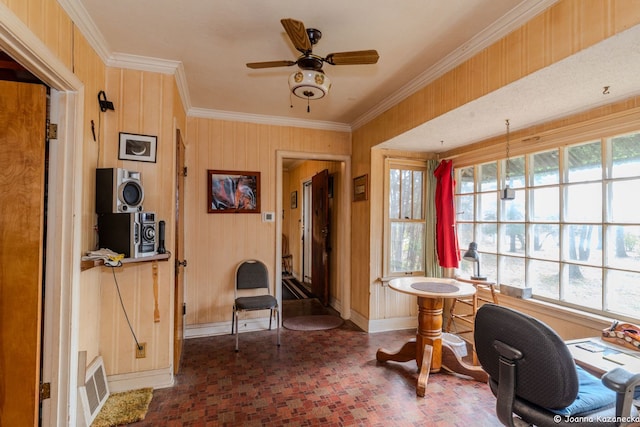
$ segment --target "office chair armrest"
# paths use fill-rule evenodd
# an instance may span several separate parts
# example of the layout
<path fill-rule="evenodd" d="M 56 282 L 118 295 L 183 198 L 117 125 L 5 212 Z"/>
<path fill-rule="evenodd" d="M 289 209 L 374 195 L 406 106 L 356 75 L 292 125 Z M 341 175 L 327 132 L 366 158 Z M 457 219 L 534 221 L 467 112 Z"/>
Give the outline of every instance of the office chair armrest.
<path fill-rule="evenodd" d="M 523 357 L 523 353 L 499 340 L 494 340 L 493 345 L 499 356 L 499 374 L 498 391 L 496 405 L 496 412 L 499 419 L 505 426 L 514 427 L 513 408 L 515 398 L 516 376 L 516 363 Z"/>
<path fill-rule="evenodd" d="M 638 384 L 640 384 L 640 373 L 632 373 L 620 367 L 618 367 L 604 374 L 602 378 L 602 381 L 605 386 L 617 393 L 616 406 L 616 415 L 621 417 L 630 416 L 633 403 L 635 389 Z"/>

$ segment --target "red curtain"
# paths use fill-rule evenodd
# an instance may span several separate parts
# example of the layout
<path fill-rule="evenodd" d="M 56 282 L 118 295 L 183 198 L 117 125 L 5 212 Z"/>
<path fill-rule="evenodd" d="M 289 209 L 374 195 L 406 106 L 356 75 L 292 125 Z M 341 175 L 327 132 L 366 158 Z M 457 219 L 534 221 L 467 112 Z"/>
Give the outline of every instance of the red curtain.
<path fill-rule="evenodd" d="M 455 182 L 453 176 L 453 168 L 452 161 L 442 160 L 440 164 L 434 172 L 437 182 L 435 197 L 436 213 L 437 222 L 436 227 L 436 243 L 439 265 L 445 268 L 458 268 L 459 265 L 460 255 L 455 225 L 454 191 Z"/>

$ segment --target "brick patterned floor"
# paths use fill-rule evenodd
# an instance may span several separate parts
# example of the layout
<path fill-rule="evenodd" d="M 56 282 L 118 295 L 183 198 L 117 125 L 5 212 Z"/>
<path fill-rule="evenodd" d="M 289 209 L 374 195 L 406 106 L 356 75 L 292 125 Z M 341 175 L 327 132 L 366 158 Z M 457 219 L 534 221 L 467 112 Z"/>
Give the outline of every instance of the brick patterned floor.
<path fill-rule="evenodd" d="M 417 363 L 376 362 L 375 354 L 378 348 L 397 349 L 416 331 L 398 331 L 366 334 L 347 321 L 339 328 L 326 331 L 299 332 L 281 328 L 281 348 L 275 346 L 275 331 L 241 333 L 239 353 L 234 352 L 235 338 L 231 335 L 185 340 L 181 372 L 177 375 L 174 388 L 155 390 L 146 419 L 134 426 L 455 426 L 500 426 L 495 414 L 495 400 L 487 385 L 450 374 L 430 374 L 425 398 L 416 397 Z"/>

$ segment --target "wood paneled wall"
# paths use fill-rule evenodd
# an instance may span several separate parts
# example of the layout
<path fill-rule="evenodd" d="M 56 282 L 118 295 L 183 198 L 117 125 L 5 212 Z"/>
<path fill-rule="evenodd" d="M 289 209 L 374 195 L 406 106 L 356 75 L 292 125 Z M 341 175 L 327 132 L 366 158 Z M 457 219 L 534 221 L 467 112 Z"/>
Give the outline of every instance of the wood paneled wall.
<path fill-rule="evenodd" d="M 211 169 L 261 172 L 261 212 L 274 212 L 276 205 L 276 151 L 287 151 L 350 155 L 350 133 L 215 120 L 189 117 L 187 121 L 187 139 L 189 143 L 186 156 L 189 173 L 186 184 L 186 239 L 185 256 L 189 262 L 186 272 L 186 295 L 187 313 L 186 322 L 188 326 L 230 322 L 233 302 L 235 266 L 243 259 L 254 258 L 264 261 L 268 266 L 272 284 L 275 279 L 276 247 L 276 228 L 274 222 L 263 222 L 260 214 L 207 214 L 207 170 Z"/>
<path fill-rule="evenodd" d="M 26 24 L 29 28 L 58 58 L 66 66 L 73 71 L 73 62 L 74 54 L 78 54 L 82 53 L 73 48 L 74 34 L 77 30 L 64 10 L 56 0 L 0 0 L 7 5 L 20 20 Z"/>
<path fill-rule="evenodd" d="M 113 102 L 115 110 L 103 114 L 104 140 L 100 147 L 100 167 L 119 167 L 140 172 L 145 195 L 143 203 L 144 211 L 155 212 L 157 219 L 166 221 L 166 246 L 169 251 L 173 248 L 175 215 L 175 140 L 174 117 L 184 122 L 184 113 L 176 109 L 180 105 L 176 101 L 177 93 L 174 76 L 170 75 L 116 68 L 107 68 L 105 90 L 109 100 Z M 154 302 L 152 264 L 148 262 L 130 264 L 115 270 L 116 280 L 110 268 L 101 267 L 100 324 L 100 352 L 104 359 L 106 371 L 109 375 L 168 368 L 172 362 L 173 304 L 174 258 L 167 262 L 158 262 L 158 277 L 160 322 L 154 322 Z M 157 136 L 157 159 L 155 163 L 118 160 L 119 132 Z M 127 323 L 118 297 L 115 279 L 118 283 L 127 312 L 138 341 L 147 343 L 146 358 L 135 359 L 135 342 Z"/>
<path fill-rule="evenodd" d="M 640 23 L 640 2 L 632 0 L 598 0 L 588 1 L 562 0 L 521 27 L 455 68 L 353 132 L 353 166 L 354 176 L 365 173 L 376 175 L 380 167 L 372 161 L 370 151 L 376 145 L 428 121 L 580 51 L 615 34 Z M 358 296 L 352 300 L 353 308 L 363 314 L 369 304 L 374 304 L 375 300 L 365 300 L 371 286 L 375 286 L 376 272 L 382 261 L 382 254 L 374 248 L 380 243 L 376 230 L 382 230 L 381 218 L 376 212 L 383 205 L 371 202 L 369 206 L 354 204 L 351 214 L 359 220 L 352 223 L 352 292 Z M 364 239 L 369 241 L 369 260 L 356 255 L 362 252 Z M 385 313 L 384 307 L 371 307 L 371 313 Z"/>

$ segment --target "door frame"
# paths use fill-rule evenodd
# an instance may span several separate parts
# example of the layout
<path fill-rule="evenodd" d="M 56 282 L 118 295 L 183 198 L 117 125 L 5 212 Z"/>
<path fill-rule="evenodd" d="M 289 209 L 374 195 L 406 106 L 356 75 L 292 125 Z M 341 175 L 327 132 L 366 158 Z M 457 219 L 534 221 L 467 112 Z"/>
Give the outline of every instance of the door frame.
<path fill-rule="evenodd" d="M 351 157 L 346 155 L 276 150 L 276 212 L 280 213 L 283 209 L 283 159 L 317 160 L 341 162 L 342 173 L 344 177 L 340 191 L 345 205 L 342 210 L 342 216 L 336 225 L 335 229 L 338 239 L 338 245 L 344 253 L 345 257 L 337 257 L 342 260 L 337 267 L 338 273 L 340 304 L 337 308 L 343 319 L 351 319 L 351 240 L 350 236 L 351 224 Z M 282 251 L 282 215 L 276 214 L 275 246 L 276 262 L 275 267 L 276 277 L 276 285 L 282 282 L 282 264 L 280 259 Z M 280 311 L 282 310 L 282 286 L 275 286 L 277 299 L 279 303 Z"/>
<path fill-rule="evenodd" d="M 44 274 L 47 291 L 43 303 L 46 307 L 43 352 L 48 363 L 42 379 L 51 381 L 51 400 L 43 409 L 43 425 L 76 425 L 78 373 L 79 298 L 81 245 L 82 159 L 84 85 L 4 3 L 0 3 L 0 48 L 21 64 L 52 89 L 52 120 L 58 123 L 58 142 L 51 145 L 49 175 L 49 194 L 56 194 L 56 198 L 50 198 L 48 209 L 47 263 Z"/>

